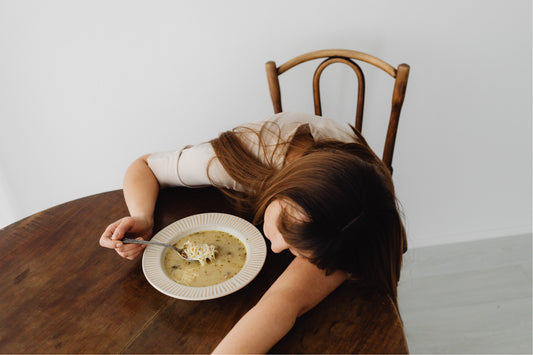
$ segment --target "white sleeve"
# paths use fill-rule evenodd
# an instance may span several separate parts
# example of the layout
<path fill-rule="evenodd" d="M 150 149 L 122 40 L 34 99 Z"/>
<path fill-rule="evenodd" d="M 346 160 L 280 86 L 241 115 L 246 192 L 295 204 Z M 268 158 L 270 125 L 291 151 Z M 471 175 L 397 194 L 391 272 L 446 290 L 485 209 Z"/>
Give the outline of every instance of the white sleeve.
<path fill-rule="evenodd" d="M 163 152 L 151 154 L 148 158 L 148 165 L 154 174 L 161 187 L 181 186 L 192 187 L 200 187 L 214 185 L 219 187 L 242 191 L 242 187 L 235 182 L 227 173 L 220 163 L 215 157 L 215 153 L 211 144 L 207 142 L 194 146 L 189 146 L 184 148 L 180 151 L 175 151 Z M 213 158 L 215 158 L 210 166 L 209 172 L 210 180 L 207 171 L 207 167 Z"/>

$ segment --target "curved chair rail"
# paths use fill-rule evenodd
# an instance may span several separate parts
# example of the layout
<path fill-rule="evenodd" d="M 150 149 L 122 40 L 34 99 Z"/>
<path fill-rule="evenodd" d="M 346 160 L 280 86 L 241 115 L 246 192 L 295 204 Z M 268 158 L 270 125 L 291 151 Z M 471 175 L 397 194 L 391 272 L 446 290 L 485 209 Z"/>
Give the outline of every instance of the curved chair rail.
<path fill-rule="evenodd" d="M 299 64 L 312 60 L 327 57 L 337 56 L 342 57 L 347 57 L 369 63 L 376 66 L 386 72 L 394 78 L 396 78 L 396 70 L 394 67 L 380 59 L 371 55 L 359 51 L 340 49 L 333 49 L 329 50 L 320 50 L 304 54 L 294 58 L 279 66 L 278 70 L 278 75 L 280 75 L 286 71 Z"/>

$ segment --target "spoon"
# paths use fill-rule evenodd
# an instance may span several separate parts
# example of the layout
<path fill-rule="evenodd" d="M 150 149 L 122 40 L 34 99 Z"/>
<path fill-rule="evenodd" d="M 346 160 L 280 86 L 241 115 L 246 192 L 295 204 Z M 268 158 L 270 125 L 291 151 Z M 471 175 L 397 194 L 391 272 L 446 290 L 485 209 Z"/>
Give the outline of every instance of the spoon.
<path fill-rule="evenodd" d="M 123 238 L 121 241 L 126 244 L 140 244 L 157 245 L 172 249 L 176 251 L 182 259 L 192 262 L 193 261 L 198 261 L 196 260 L 187 258 L 187 253 L 183 250 L 185 249 L 180 249 L 173 245 L 166 243 L 150 241 L 140 240 L 127 238 Z"/>

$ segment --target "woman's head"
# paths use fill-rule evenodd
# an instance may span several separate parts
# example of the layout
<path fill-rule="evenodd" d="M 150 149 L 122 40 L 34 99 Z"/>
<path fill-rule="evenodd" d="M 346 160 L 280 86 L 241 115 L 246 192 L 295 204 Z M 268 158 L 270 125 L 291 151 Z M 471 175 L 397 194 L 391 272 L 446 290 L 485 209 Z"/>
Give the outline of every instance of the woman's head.
<path fill-rule="evenodd" d="M 343 270 L 360 280 L 386 291 L 396 303 L 396 287 L 399 280 L 403 253 L 407 248 L 405 232 L 396 203 L 395 193 L 390 173 L 384 164 L 372 151 L 358 131 L 352 127 L 354 134 L 354 143 L 345 143 L 334 141 L 306 141 L 298 150 L 303 156 L 292 159 L 280 170 L 270 163 L 266 164 L 251 152 L 241 140 L 239 132 L 225 132 L 211 142 L 218 160 L 233 179 L 245 188 L 246 192 L 225 191 L 235 203 L 234 207 L 244 214 L 255 213 L 255 224 L 265 218 L 264 230 L 268 237 L 273 240 L 272 249 L 276 251 L 288 248 L 294 253 L 307 258 L 313 263 L 327 272 Z M 293 143 L 284 141 L 281 136 L 274 150 Z M 273 158 L 266 155 L 264 161 L 272 163 Z M 258 138 L 262 143 L 262 132 L 257 132 Z"/>
<path fill-rule="evenodd" d="M 327 272 L 343 270 L 357 278 L 384 289 L 396 299 L 396 286 L 399 279 L 403 252 L 406 248 L 405 233 L 398 210 L 391 177 L 387 169 L 366 145 L 358 143 L 323 142 L 317 144 L 303 156 L 286 166 L 270 178 L 268 184 L 258 197 L 256 220 L 265 215 L 265 233 L 278 230 L 284 240 L 276 239 L 272 249 L 279 248 L 283 242 L 296 253 L 306 257 L 313 263 Z"/>

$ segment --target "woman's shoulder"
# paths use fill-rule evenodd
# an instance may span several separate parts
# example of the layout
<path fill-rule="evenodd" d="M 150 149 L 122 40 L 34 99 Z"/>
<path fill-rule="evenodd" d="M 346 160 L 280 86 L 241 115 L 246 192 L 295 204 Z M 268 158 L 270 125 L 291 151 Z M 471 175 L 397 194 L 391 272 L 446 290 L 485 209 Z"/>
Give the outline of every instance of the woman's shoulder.
<path fill-rule="evenodd" d="M 310 129 L 310 133 L 316 141 L 324 139 L 335 139 L 344 142 L 354 142 L 355 137 L 348 123 L 342 123 L 330 118 L 306 113 L 296 112 L 283 112 L 273 116 L 267 121 L 276 123 L 280 128 L 282 135 L 287 136 L 282 133 L 290 133 L 295 132 L 298 127 L 304 124 L 308 124 Z"/>

